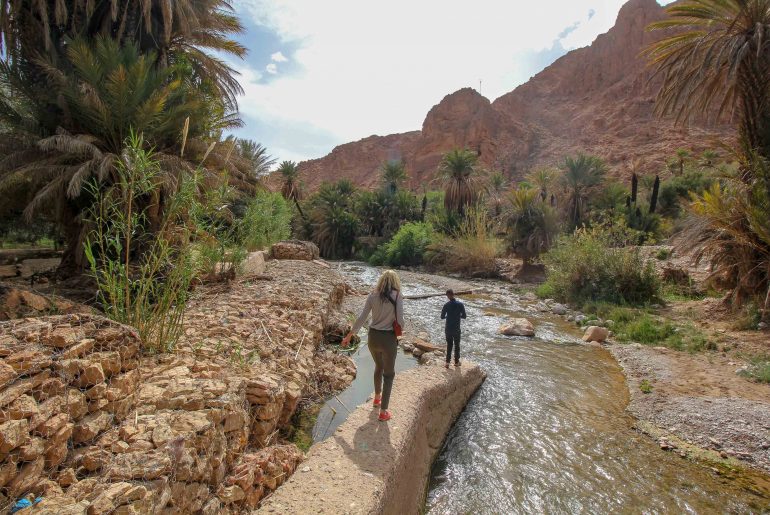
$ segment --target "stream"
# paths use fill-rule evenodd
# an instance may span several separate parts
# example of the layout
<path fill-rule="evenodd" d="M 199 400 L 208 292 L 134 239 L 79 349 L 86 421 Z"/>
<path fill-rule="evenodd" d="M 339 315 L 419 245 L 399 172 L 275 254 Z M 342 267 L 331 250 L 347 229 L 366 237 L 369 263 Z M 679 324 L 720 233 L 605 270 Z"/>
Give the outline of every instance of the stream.
<path fill-rule="evenodd" d="M 534 298 L 516 294 L 513 285 L 496 281 L 464 281 L 482 293 L 462 297 L 469 318 L 463 323 L 462 357 L 480 364 L 489 376 L 454 425 L 432 469 L 424 513 L 438 514 L 525 513 L 770 513 L 770 499 L 746 489 L 706 467 L 661 450 L 655 441 L 633 430 L 633 419 L 625 411 L 629 398 L 622 371 L 607 350 L 580 344 L 576 328 L 557 316 L 536 311 Z M 353 356 L 359 371 L 352 385 L 322 407 L 312 435 L 316 441 L 326 439 L 347 416 L 347 410 L 367 401 L 372 392 L 371 378 L 373 365 L 364 341 Z M 406 322 L 428 333 L 435 344 L 444 342 L 440 313 L 445 297 L 404 301 Z M 445 287 L 440 279 L 426 274 L 403 273 L 402 280 L 405 295 L 439 292 Z M 536 329 L 536 338 L 502 337 L 496 332 L 509 316 L 524 316 L 532 321 Z M 378 269 L 359 263 L 339 263 L 339 270 L 354 283 L 372 285 L 380 274 Z M 397 372 L 417 365 L 413 356 L 399 352 Z"/>

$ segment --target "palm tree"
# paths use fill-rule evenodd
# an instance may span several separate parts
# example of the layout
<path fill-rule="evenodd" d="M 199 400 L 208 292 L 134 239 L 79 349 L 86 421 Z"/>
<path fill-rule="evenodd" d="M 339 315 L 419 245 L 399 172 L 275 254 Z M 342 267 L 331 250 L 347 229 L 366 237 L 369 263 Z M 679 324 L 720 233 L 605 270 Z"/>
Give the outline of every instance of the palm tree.
<path fill-rule="evenodd" d="M 444 155 L 439 166 L 439 175 L 445 180 L 445 208 L 449 211 L 457 212 L 462 215 L 466 207 L 473 204 L 477 200 L 478 194 L 476 175 L 477 154 L 466 149 L 454 149 Z"/>
<path fill-rule="evenodd" d="M 252 140 L 244 139 L 237 139 L 236 148 L 241 158 L 252 165 L 252 174 L 254 178 L 262 177 L 270 173 L 272 166 L 276 163 L 276 159 L 269 155 L 266 147 Z"/>
<path fill-rule="evenodd" d="M 350 256 L 359 224 L 358 219 L 352 211 L 352 205 L 355 189 L 349 180 L 341 180 L 336 183 L 323 183 L 318 192 L 310 201 L 311 208 L 312 240 L 318 245 L 322 255 L 331 258 L 346 258 Z"/>
<path fill-rule="evenodd" d="M 71 41 L 58 67 L 51 59 L 38 62 L 47 72 L 49 89 L 45 98 L 25 73 L 26 68 L 4 64 L 0 70 L 2 89 L 13 92 L 13 102 L 0 95 L 0 119 L 4 120 L 0 169 L 0 193 L 20 182 L 25 182 L 32 197 L 24 212 L 29 219 L 39 208 L 56 209 L 67 243 L 62 264 L 64 269 L 74 270 L 84 265 L 80 244 L 84 236 L 81 214 L 90 201 L 83 187 L 92 180 L 106 188 L 117 180 L 115 165 L 131 132 L 141 133 L 148 145 L 154 147 L 164 170 L 151 201 L 155 207 L 148 212 L 157 218 L 164 193 L 174 190 L 179 173 L 190 170 L 204 159 L 219 169 L 227 169 L 235 182 L 247 183 L 242 161 L 227 154 L 212 152 L 214 142 L 200 140 L 202 125 L 195 121 L 207 118 L 207 127 L 215 125 L 220 130 L 236 126 L 238 120 L 228 116 L 213 121 L 207 102 L 187 89 L 172 68 L 160 68 L 152 65 L 154 54 L 140 54 L 135 44 L 119 45 L 115 40 L 99 37 L 92 41 L 81 39 Z M 54 133 L 48 129 L 56 124 Z"/>
<path fill-rule="evenodd" d="M 400 160 L 391 160 L 386 162 L 381 166 L 380 170 L 382 181 L 386 190 L 391 194 L 395 194 L 400 186 L 407 178 L 404 162 Z"/>
<path fill-rule="evenodd" d="M 569 220 L 573 227 L 578 227 L 583 221 L 587 205 L 587 194 L 590 189 L 600 183 L 604 176 L 606 168 L 603 162 L 600 158 L 579 153 L 576 158 L 567 157 L 563 165 L 565 172 L 562 178 L 564 184 L 568 191 Z"/>
<path fill-rule="evenodd" d="M 235 108 L 237 95 L 244 93 L 236 78 L 237 72 L 222 59 L 213 53 L 243 58 L 247 50 L 230 36 L 240 33 L 243 29 L 228 0 L 176 0 L 172 2 L 161 0 L 109 0 L 97 2 L 90 0 L 65 0 L 32 2 L 25 0 L 5 0 L 0 5 L 0 33 L 5 60 L 10 63 L 22 63 L 31 68 L 39 82 L 45 77 L 45 72 L 34 65 L 38 55 L 48 55 L 56 63 L 67 51 L 68 40 L 79 38 L 91 39 L 98 36 L 111 38 L 122 44 L 135 43 L 143 55 L 152 52 L 155 56 L 155 64 L 161 66 L 181 66 L 189 69 L 199 87 L 212 87 L 218 97 L 224 99 L 230 108 Z"/>
<path fill-rule="evenodd" d="M 281 193 L 284 198 L 288 200 L 293 201 L 302 219 L 306 220 L 305 216 L 299 202 L 302 198 L 302 192 L 301 185 L 299 181 L 299 170 L 296 162 L 287 160 L 280 163 L 278 167 L 277 171 L 283 178 L 283 182 L 281 188 Z"/>
<path fill-rule="evenodd" d="M 651 24 L 650 30 L 673 29 L 673 34 L 650 46 L 646 51 L 651 63 L 657 67 L 656 74 L 662 78 L 663 84 L 658 96 L 658 111 L 663 114 L 674 114 L 680 122 L 694 115 L 722 115 L 728 113 L 737 117 L 739 134 L 746 153 L 754 151 L 765 157 L 770 157 L 770 89 L 768 85 L 770 68 L 770 0 L 684 0 L 666 8 L 670 18 Z M 744 167 L 743 180 L 748 183 L 752 180 L 752 167 Z"/>
<path fill-rule="evenodd" d="M 510 209 L 508 216 L 508 232 L 510 247 L 522 259 L 525 266 L 530 264 L 531 260 L 547 250 L 552 244 L 557 231 L 556 217 L 552 209 L 540 197 L 540 192 L 532 188 L 520 187 L 511 192 L 509 197 Z"/>
<path fill-rule="evenodd" d="M 550 188 L 556 178 L 558 171 L 551 168 L 539 168 L 531 173 L 528 178 L 532 183 L 539 188 L 539 192 L 541 199 L 544 203 L 547 198 Z"/>
<path fill-rule="evenodd" d="M 494 208 L 494 213 L 495 217 L 499 217 L 501 213 L 501 197 L 507 186 L 507 181 L 503 174 L 495 170 L 489 177 L 488 182 L 488 189 Z"/>
<path fill-rule="evenodd" d="M 688 150 L 682 148 L 676 149 L 678 175 L 683 175 L 685 163 L 690 154 Z"/>

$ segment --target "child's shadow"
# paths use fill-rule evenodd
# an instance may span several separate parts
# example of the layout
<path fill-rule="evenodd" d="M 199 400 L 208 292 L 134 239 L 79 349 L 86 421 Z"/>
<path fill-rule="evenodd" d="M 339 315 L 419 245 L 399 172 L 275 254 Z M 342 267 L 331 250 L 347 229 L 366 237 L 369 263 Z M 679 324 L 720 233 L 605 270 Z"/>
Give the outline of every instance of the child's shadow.
<path fill-rule="evenodd" d="M 334 438 L 351 460 L 363 471 L 382 477 L 383 472 L 389 469 L 389 465 L 394 459 L 395 450 L 391 443 L 389 423 L 378 421 L 378 410 L 372 410 L 368 417 L 367 422 L 359 427 L 354 434 L 352 448 L 348 439 L 341 435 L 335 435 Z"/>

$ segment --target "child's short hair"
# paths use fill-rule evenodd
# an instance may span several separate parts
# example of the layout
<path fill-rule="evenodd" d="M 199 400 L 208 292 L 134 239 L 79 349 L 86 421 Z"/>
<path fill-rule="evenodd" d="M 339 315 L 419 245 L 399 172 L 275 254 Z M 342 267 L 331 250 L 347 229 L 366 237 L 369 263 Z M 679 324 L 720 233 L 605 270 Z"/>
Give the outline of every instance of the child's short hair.
<path fill-rule="evenodd" d="M 446 295 L 449 296 L 453 296 L 454 294 L 453 290 L 451 289 L 447 289 L 446 291 Z"/>

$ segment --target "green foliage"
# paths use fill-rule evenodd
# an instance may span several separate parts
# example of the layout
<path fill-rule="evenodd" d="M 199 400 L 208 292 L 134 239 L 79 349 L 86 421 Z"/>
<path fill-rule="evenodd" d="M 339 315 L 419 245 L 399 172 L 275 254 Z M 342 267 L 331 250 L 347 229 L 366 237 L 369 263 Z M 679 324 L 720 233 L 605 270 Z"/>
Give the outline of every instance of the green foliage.
<path fill-rule="evenodd" d="M 323 183 L 314 197 L 309 198 L 311 238 L 319 247 L 321 254 L 325 257 L 333 259 L 343 259 L 352 256 L 356 235 L 360 225 L 360 221 L 353 211 L 353 207 L 355 188 L 349 180 L 341 180 L 336 183 Z"/>
<path fill-rule="evenodd" d="M 253 251 L 266 248 L 278 241 L 286 239 L 291 235 L 290 228 L 292 213 L 287 201 L 278 193 L 272 193 L 260 189 L 247 205 L 246 212 L 238 224 L 238 235 L 239 241 L 249 251 Z"/>
<path fill-rule="evenodd" d="M 561 237 L 554 248 L 542 257 L 547 271 L 547 282 L 556 299 L 580 306 L 589 301 L 602 301 L 620 304 L 641 304 L 656 300 L 660 295 L 660 285 L 652 263 L 645 261 L 637 250 L 612 247 L 607 234 L 599 229 L 577 230 L 574 234 Z"/>
<path fill-rule="evenodd" d="M 670 178 L 662 182 L 660 192 L 659 204 L 661 213 L 675 218 L 681 214 L 684 202 L 689 200 L 692 195 L 700 195 L 705 191 L 711 187 L 715 180 L 713 174 L 701 169 L 695 169 L 687 168 L 683 175 Z"/>
<path fill-rule="evenodd" d="M 88 210 L 88 220 L 93 229 L 85 241 L 85 252 L 98 288 L 98 300 L 107 316 L 119 322 L 136 327 L 143 342 L 150 350 L 165 351 L 171 350 L 181 333 L 181 324 L 190 284 L 198 272 L 191 243 L 194 232 L 193 219 L 204 211 L 198 203 L 196 194 L 198 175 L 184 175 L 176 193 L 170 198 L 157 234 L 148 234 L 148 207 L 142 207 L 138 200 L 154 190 L 154 183 L 161 172 L 158 162 L 151 153 L 144 150 L 141 138 L 132 136 L 116 167 L 118 180 L 106 191 L 92 181 L 88 185 L 95 200 L 94 206 Z M 139 247 L 146 249 L 138 257 L 133 255 Z M 151 240 L 141 246 L 141 239 Z"/>
<path fill-rule="evenodd" d="M 701 195 L 695 198 L 690 209 L 695 218 L 686 229 L 686 238 L 694 246 L 700 249 L 700 255 L 710 255 L 712 269 L 732 290 L 731 296 L 735 306 L 741 306 L 753 301 L 761 307 L 764 319 L 770 319 L 770 215 L 770 193 L 759 180 L 747 185 L 740 179 L 725 177 L 722 183 L 715 183 Z M 755 154 L 744 166 L 753 168 L 751 174 L 756 177 L 770 177 L 770 162 Z"/>
<path fill-rule="evenodd" d="M 414 266 L 422 264 L 427 249 L 434 237 L 433 227 L 428 223 L 420 222 L 410 222 L 403 225 L 388 243 L 383 246 L 382 252 L 375 252 L 370 263 L 375 264 L 386 264 L 390 266 Z"/>
<path fill-rule="evenodd" d="M 566 157 L 563 167 L 565 172 L 562 176 L 562 182 L 567 191 L 568 196 L 567 209 L 567 217 L 572 227 L 580 227 L 585 220 L 588 207 L 588 193 L 601 182 L 606 172 L 606 166 L 600 158 L 579 153 L 576 158 Z"/>
<path fill-rule="evenodd" d="M 470 210 L 462 220 L 458 228 L 452 236 L 439 235 L 434 243 L 429 246 L 425 259 L 429 265 L 446 272 L 461 274 L 467 276 L 484 277 L 493 276 L 496 270 L 495 261 L 500 254 L 503 247 L 502 242 L 494 236 L 493 223 L 485 209 L 475 208 Z"/>
<path fill-rule="evenodd" d="M 630 193 L 627 188 L 617 181 L 610 180 L 603 183 L 594 196 L 592 202 L 592 209 L 600 211 L 618 212 L 624 209 L 626 202 L 630 195 Z"/>
<path fill-rule="evenodd" d="M 475 152 L 465 149 L 454 149 L 444 155 L 439 166 L 439 174 L 445 183 L 445 207 L 448 212 L 457 212 L 462 214 L 466 208 L 473 205 L 478 200 L 479 188 L 477 181 L 477 167 L 478 156 Z"/>
<path fill-rule="evenodd" d="M 765 355 L 763 356 L 757 356 L 751 359 L 749 364 L 744 371 L 740 371 L 741 375 L 756 382 L 765 383 L 770 383 L 770 355 Z"/>
<path fill-rule="evenodd" d="M 640 383 L 639 387 L 640 389 L 643 393 L 648 394 L 652 392 L 653 388 L 651 384 L 647 379 L 643 379 Z"/>
<path fill-rule="evenodd" d="M 509 195 L 510 206 L 507 222 L 509 246 L 526 264 L 548 249 L 551 245 L 558 229 L 555 214 L 548 204 L 543 201 L 539 191 L 532 189 L 519 187 Z"/>

